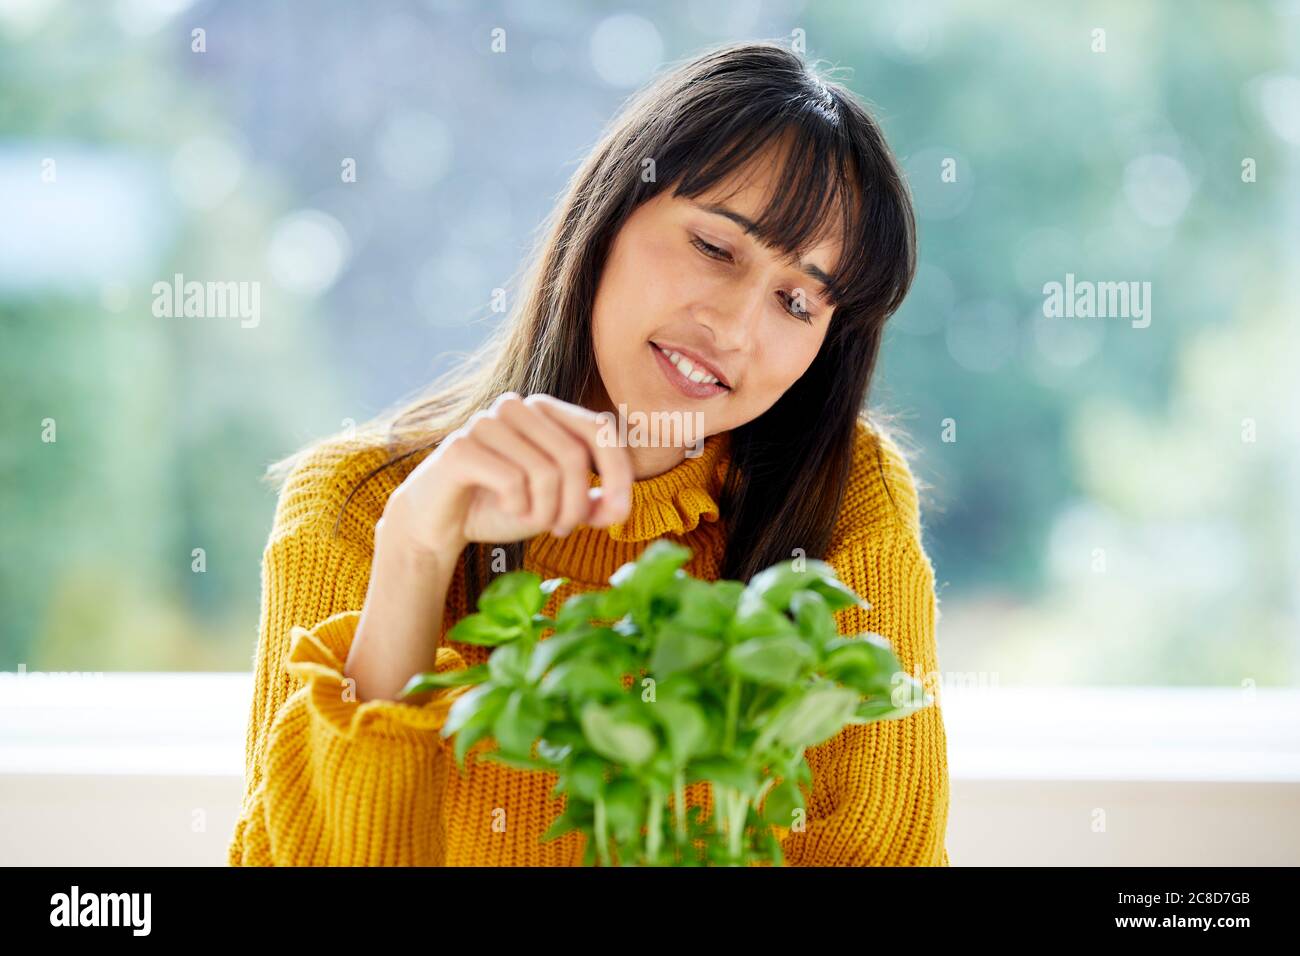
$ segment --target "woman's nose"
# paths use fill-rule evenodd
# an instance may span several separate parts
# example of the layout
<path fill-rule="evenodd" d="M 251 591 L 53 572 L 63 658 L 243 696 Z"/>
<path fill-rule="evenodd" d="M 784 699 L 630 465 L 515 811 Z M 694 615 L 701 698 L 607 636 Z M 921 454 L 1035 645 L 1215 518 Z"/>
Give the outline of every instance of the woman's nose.
<path fill-rule="evenodd" d="M 766 303 L 767 294 L 764 285 L 753 283 L 738 284 L 722 287 L 711 294 L 707 307 L 701 312 L 701 319 L 713 332 L 715 344 L 719 349 L 744 351 L 759 333 L 762 311 Z"/>

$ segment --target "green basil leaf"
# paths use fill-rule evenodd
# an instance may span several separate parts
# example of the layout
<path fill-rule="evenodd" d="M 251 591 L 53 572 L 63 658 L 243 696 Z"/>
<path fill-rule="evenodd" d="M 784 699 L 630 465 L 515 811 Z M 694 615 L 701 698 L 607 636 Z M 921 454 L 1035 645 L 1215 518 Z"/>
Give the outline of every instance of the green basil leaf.
<path fill-rule="evenodd" d="M 586 624 L 599 617 L 597 613 L 600 596 L 600 592 L 586 592 L 573 595 L 565 602 L 555 616 L 558 628 L 564 630 Z"/>
<path fill-rule="evenodd" d="M 728 610 L 729 617 L 734 615 L 746 587 L 743 582 L 728 580 L 720 580 L 709 583 L 714 595 Z"/>
<path fill-rule="evenodd" d="M 565 657 L 581 648 L 585 642 L 589 641 L 592 631 L 589 625 L 584 624 L 577 630 L 566 633 L 557 633 L 537 644 L 533 649 L 526 677 L 529 682 L 537 683 L 550 667 Z"/>
<path fill-rule="evenodd" d="M 856 635 L 837 635 L 823 644 L 823 653 L 829 654 L 838 648 L 846 646 L 853 646 L 861 644 L 868 644 L 892 653 L 892 646 L 886 638 L 874 632 L 863 632 Z"/>
<path fill-rule="evenodd" d="M 772 608 L 783 612 L 791 607 L 794 595 L 799 592 L 810 591 L 821 594 L 836 608 L 859 603 L 857 595 L 840 581 L 833 567 L 825 561 L 805 557 L 796 568 L 795 560 L 786 561 L 763 570 L 754 576 L 747 587 L 749 591 L 758 595 Z M 852 600 L 847 604 L 839 603 L 847 596 Z"/>
<path fill-rule="evenodd" d="M 775 867 L 780 867 L 784 865 L 784 857 L 782 845 L 779 839 L 772 830 L 767 830 L 765 837 L 771 861 L 771 865 Z"/>
<path fill-rule="evenodd" d="M 788 607 L 794 593 L 809 587 L 814 579 L 814 572 L 795 570 L 794 561 L 786 561 L 762 570 L 751 578 L 747 590 L 751 594 L 762 599 L 767 606 L 776 611 L 784 612 Z M 805 559 L 805 567 L 816 562 Z"/>
<path fill-rule="evenodd" d="M 449 640 L 468 644 L 492 646 L 506 644 L 516 640 L 523 634 L 523 627 L 504 625 L 483 614 L 472 614 L 459 619 L 447 634 Z"/>
<path fill-rule="evenodd" d="M 693 703 L 670 697 L 659 697 L 655 702 L 646 704 L 651 714 L 665 730 L 673 762 L 679 766 L 686 764 L 696 754 L 703 752 L 709 738 L 709 723 L 704 711 Z"/>
<path fill-rule="evenodd" d="M 822 595 L 833 611 L 851 607 L 858 607 L 864 610 L 869 610 L 872 605 L 865 599 L 861 597 L 846 584 L 833 577 L 819 579 L 810 584 L 811 589 Z"/>
<path fill-rule="evenodd" d="M 441 732 L 442 736 L 448 737 L 474 722 L 490 725 L 509 693 L 508 689 L 499 688 L 485 682 L 477 686 L 462 695 L 452 704 Z"/>
<path fill-rule="evenodd" d="M 660 748 L 650 762 L 639 772 L 639 777 L 649 784 L 655 785 L 663 792 L 669 792 L 673 786 L 673 776 L 679 765 L 675 765 L 673 757 L 668 749 Z"/>
<path fill-rule="evenodd" d="M 758 775 L 742 761 L 737 759 L 721 757 L 712 757 L 693 761 L 689 766 L 686 774 L 688 783 L 706 780 L 723 786 L 735 788 L 747 793 L 753 793 L 759 786 Z"/>
<path fill-rule="evenodd" d="M 529 669 L 529 660 L 531 648 L 517 642 L 498 647 L 491 653 L 487 661 L 487 667 L 494 682 L 500 685 L 513 686 L 526 683 Z"/>
<path fill-rule="evenodd" d="M 612 708 L 607 708 L 594 701 L 589 701 L 583 708 L 581 714 L 581 725 L 593 750 L 605 758 L 614 762 L 636 767 L 646 763 L 654 756 L 657 746 L 654 734 L 641 723 L 619 717 Z"/>
<path fill-rule="evenodd" d="M 557 723 L 553 721 L 547 726 L 545 741 L 557 748 L 580 751 L 587 746 L 580 727 L 575 722 Z"/>
<path fill-rule="evenodd" d="M 429 672 L 413 675 L 400 692 L 400 696 L 405 697 L 413 696 L 431 690 L 480 683 L 488 678 L 488 670 L 486 665 L 477 665 L 473 667 L 437 672 Z"/>
<path fill-rule="evenodd" d="M 545 711 L 540 701 L 531 693 L 522 689 L 515 689 L 510 695 L 493 725 L 493 733 L 502 751 L 511 756 L 530 756 L 534 742 L 542 735 L 546 724 Z"/>
<path fill-rule="evenodd" d="M 611 589 L 604 589 L 597 591 L 580 593 L 572 596 L 566 601 L 556 616 L 557 627 L 563 631 L 575 626 L 586 624 L 592 621 L 605 621 L 618 619 L 628 612 L 626 596 Z"/>
<path fill-rule="evenodd" d="M 823 672 L 829 677 L 851 687 L 861 695 L 889 694 L 895 674 L 901 674 L 901 666 L 888 643 L 877 635 L 864 635 L 857 638 L 828 643 L 830 650 L 823 665 Z"/>
<path fill-rule="evenodd" d="M 822 685 L 814 688 L 799 701 L 789 722 L 779 736 L 780 742 L 789 747 L 808 747 L 817 745 L 831 738 L 841 730 L 852 715 L 859 701 L 859 696 L 851 690 L 839 687 Z"/>
<path fill-rule="evenodd" d="M 787 779 L 773 787 L 764 800 L 762 818 L 766 822 L 779 826 L 788 828 L 792 825 L 794 812 L 804 807 L 804 799 L 802 794 L 794 780 Z"/>
<path fill-rule="evenodd" d="M 611 585 L 615 588 L 626 592 L 646 602 L 670 587 L 676 579 L 678 570 L 691 558 L 691 549 L 661 538 L 655 541 L 634 561 L 624 564 L 610 578 Z"/>
<path fill-rule="evenodd" d="M 570 812 L 567 806 L 565 811 L 558 815 L 543 834 L 539 838 L 539 842 L 549 842 L 559 838 L 574 830 L 580 829 L 582 825 Z"/>
<path fill-rule="evenodd" d="M 491 728 L 490 723 L 484 722 L 472 724 L 463 728 L 457 733 L 454 748 L 455 761 L 462 771 L 464 770 L 466 754 L 475 743 L 489 735 Z"/>
<path fill-rule="evenodd" d="M 661 700 L 667 697 L 682 700 L 694 701 L 700 698 L 705 686 L 699 677 L 687 672 L 680 672 L 667 679 L 657 678 L 656 696 Z"/>
<path fill-rule="evenodd" d="M 744 641 L 731 647 L 727 653 L 725 663 L 729 670 L 752 682 L 773 686 L 788 686 L 796 684 L 816 658 L 815 651 L 797 636 L 755 638 Z"/>
<path fill-rule="evenodd" d="M 629 844 L 633 842 L 645 817 L 645 808 L 646 796 L 640 784 L 634 779 L 624 776 L 616 779 L 607 786 L 603 795 L 607 823 L 615 838 L 620 843 Z"/>
<path fill-rule="evenodd" d="M 498 750 L 484 753 L 481 759 L 485 762 L 495 762 L 515 769 L 527 771 L 554 771 L 554 766 L 549 762 L 541 760 L 510 755 Z"/>
<path fill-rule="evenodd" d="M 500 624 L 515 626 L 530 624 L 533 615 L 542 610 L 547 596 L 542 590 L 542 581 L 539 575 L 530 571 L 514 571 L 502 575 L 493 580 L 483 591 L 478 602 L 478 610 Z"/>
<path fill-rule="evenodd" d="M 819 647 L 835 637 L 838 632 L 833 613 L 824 597 L 815 590 L 798 591 L 792 596 L 790 607 L 800 634 Z"/>
<path fill-rule="evenodd" d="M 584 753 L 575 757 L 564 773 L 565 791 L 591 803 L 605 791 L 607 763 L 592 753 Z"/>
<path fill-rule="evenodd" d="M 734 617 L 728 628 L 728 638 L 732 643 L 756 637 L 777 636 L 796 634 L 797 630 L 792 622 L 784 613 L 773 608 L 766 603 L 760 594 L 747 590 L 741 597 Z"/>
<path fill-rule="evenodd" d="M 894 686 L 865 701 L 861 702 L 855 711 L 853 723 L 866 723 L 882 720 L 902 719 L 934 703 L 934 699 L 924 688 L 923 684 L 913 676 L 899 673 L 895 679 Z"/>
<path fill-rule="evenodd" d="M 594 661 L 583 659 L 574 659 L 561 662 L 549 671 L 542 680 L 539 686 L 541 694 L 548 697 L 563 695 L 571 699 L 601 698 L 614 697 L 624 693 L 620 675 Z"/>
<path fill-rule="evenodd" d="M 711 637 L 721 638 L 725 634 L 727 625 L 734 613 L 734 606 L 725 593 L 705 582 L 690 578 L 683 582 L 679 592 L 676 611 L 672 616 L 672 627 Z"/>
<path fill-rule="evenodd" d="M 821 683 L 812 687 L 801 697 L 787 703 L 772 714 L 755 744 L 755 749 L 761 752 L 773 741 L 792 749 L 817 745 L 835 735 L 850 720 L 859 701 L 859 695 L 853 690 L 829 683 Z"/>
<path fill-rule="evenodd" d="M 672 629 L 659 633 L 650 662 L 651 675 L 657 680 L 664 680 L 679 672 L 691 671 L 718 657 L 726 646 L 720 641 L 688 631 Z"/>

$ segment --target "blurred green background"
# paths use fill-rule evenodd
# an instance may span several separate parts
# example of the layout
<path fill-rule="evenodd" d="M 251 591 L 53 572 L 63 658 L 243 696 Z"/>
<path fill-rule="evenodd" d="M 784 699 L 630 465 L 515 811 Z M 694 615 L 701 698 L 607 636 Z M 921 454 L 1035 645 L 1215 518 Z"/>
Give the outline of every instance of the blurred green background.
<path fill-rule="evenodd" d="M 532 232 L 603 124 L 657 67 L 717 41 L 788 37 L 873 105 L 908 172 L 920 216 L 921 269 L 909 301 L 892 322 L 873 401 L 899 414 L 920 453 L 926 544 L 938 574 L 940 661 L 947 679 L 1009 684 L 1295 684 L 1300 673 L 1300 195 L 1300 4 L 1278 3 L 555 2 L 221 3 L 139 0 L 85 4 L 0 0 L 0 376 L 4 390 L 0 455 L 0 668 L 12 670 L 247 670 L 256 644 L 260 560 L 274 505 L 264 465 L 313 438 L 362 420 L 436 375 L 489 328 L 489 296 L 513 275 Z M 1094 282 L 1151 282 L 1151 320 L 1045 318 L 1042 287 L 1069 274 Z M 173 277 L 261 283 L 260 319 L 155 317 L 152 285 Z"/>

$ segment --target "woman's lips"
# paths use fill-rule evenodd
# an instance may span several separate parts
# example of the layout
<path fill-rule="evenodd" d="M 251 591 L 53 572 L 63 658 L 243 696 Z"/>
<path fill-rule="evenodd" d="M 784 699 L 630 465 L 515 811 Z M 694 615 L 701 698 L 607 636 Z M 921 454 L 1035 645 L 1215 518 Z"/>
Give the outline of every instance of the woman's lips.
<path fill-rule="evenodd" d="M 653 353 L 655 360 L 666 377 L 673 386 L 684 395 L 691 398 L 701 399 L 710 398 L 728 392 L 727 388 L 719 383 L 705 383 L 695 382 L 683 375 L 672 363 L 666 354 L 657 346 L 652 341 L 649 345 Z"/>

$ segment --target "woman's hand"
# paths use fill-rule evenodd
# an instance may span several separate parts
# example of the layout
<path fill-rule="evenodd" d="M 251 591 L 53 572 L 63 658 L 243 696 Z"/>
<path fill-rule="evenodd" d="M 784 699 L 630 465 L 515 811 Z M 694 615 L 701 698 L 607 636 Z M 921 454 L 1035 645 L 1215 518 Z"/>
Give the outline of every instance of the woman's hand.
<path fill-rule="evenodd" d="M 443 440 L 393 492 L 375 529 L 375 552 L 365 601 L 344 671 L 354 681 L 358 700 L 396 699 L 411 676 L 434 668 L 446 597 L 462 549 L 471 541 L 506 542 L 525 539 L 547 530 L 563 535 L 580 524 L 603 526 L 627 518 L 633 473 L 627 448 L 600 444 L 601 419 L 594 412 L 549 396 L 506 393 Z M 590 470 L 601 476 L 601 488 L 590 488 Z"/>
<path fill-rule="evenodd" d="M 475 413 L 463 427 L 449 434 L 414 470 L 391 495 L 381 520 L 385 539 L 402 541 L 412 552 L 454 559 L 469 542 L 507 542 L 527 539 L 547 530 L 562 537 L 581 524 L 600 528 L 627 518 L 633 471 L 627 448 L 600 443 L 602 420 L 595 412 L 541 393 L 524 398 L 507 391 L 487 409 Z M 589 470 L 601 477 L 601 488 L 590 488 Z"/>

